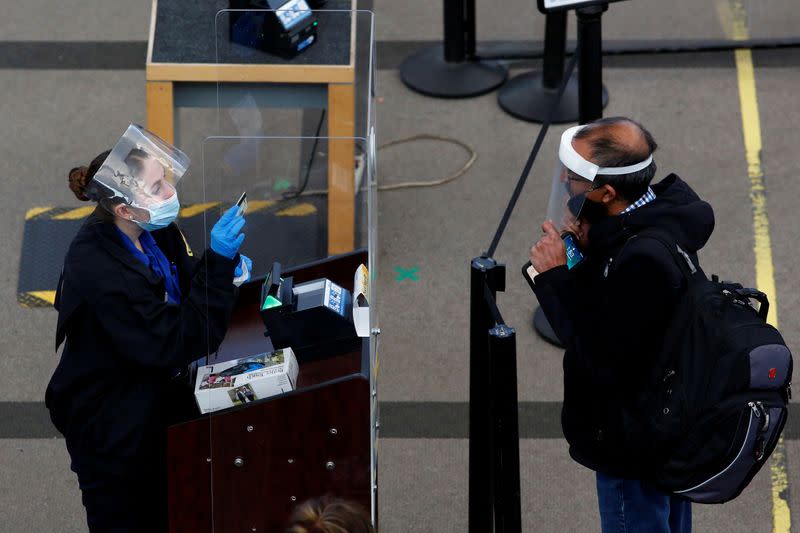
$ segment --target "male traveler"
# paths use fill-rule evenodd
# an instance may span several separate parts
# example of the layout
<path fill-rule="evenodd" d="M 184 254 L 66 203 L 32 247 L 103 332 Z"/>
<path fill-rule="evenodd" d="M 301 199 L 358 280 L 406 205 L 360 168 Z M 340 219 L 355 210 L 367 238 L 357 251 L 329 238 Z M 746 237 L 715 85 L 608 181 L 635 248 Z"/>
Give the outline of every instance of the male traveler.
<path fill-rule="evenodd" d="M 603 532 L 691 532 L 691 503 L 660 491 L 644 482 L 648 456 L 638 453 L 637 439 L 645 438 L 636 417 L 636 396 L 643 394 L 675 306 L 685 286 L 681 271 L 664 244 L 650 237 L 633 238 L 647 228 L 668 232 L 680 247 L 694 257 L 714 231 L 713 209 L 674 173 L 650 186 L 657 169 L 652 155 L 657 146 L 648 130 L 628 118 L 609 118 L 565 131 L 558 154 L 562 169 L 557 175 L 548 220 L 542 226 L 544 234 L 530 250 L 530 260 L 535 271 L 534 289 L 541 306 L 556 334 L 565 343 L 562 425 L 572 459 L 596 472 L 597 490 Z M 568 269 L 563 230 L 572 232 L 585 259 Z"/>

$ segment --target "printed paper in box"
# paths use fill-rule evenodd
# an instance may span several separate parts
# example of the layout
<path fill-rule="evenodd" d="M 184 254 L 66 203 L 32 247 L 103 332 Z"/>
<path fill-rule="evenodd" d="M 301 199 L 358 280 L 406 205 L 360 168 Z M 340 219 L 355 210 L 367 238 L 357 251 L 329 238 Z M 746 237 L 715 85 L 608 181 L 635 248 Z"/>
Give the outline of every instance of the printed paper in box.
<path fill-rule="evenodd" d="M 291 348 L 284 348 L 275 351 L 198 368 L 195 396 L 199 408 L 203 414 L 251 402 L 294 390 L 299 369 L 295 356 Z"/>

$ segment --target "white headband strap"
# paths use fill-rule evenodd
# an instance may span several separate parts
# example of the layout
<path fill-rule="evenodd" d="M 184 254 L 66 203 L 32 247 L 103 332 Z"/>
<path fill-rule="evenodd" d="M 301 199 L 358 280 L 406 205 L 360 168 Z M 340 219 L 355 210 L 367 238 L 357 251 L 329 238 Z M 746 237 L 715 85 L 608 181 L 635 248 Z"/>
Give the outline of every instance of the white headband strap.
<path fill-rule="evenodd" d="M 597 175 L 622 175 L 637 172 L 646 168 L 652 163 L 653 159 L 652 154 L 642 162 L 632 165 L 624 167 L 601 167 L 584 159 L 574 148 L 572 144 L 574 137 L 584 126 L 576 126 L 566 130 L 562 135 L 559 151 L 559 158 L 562 163 L 566 167 L 575 173 L 591 182 L 593 182 Z"/>

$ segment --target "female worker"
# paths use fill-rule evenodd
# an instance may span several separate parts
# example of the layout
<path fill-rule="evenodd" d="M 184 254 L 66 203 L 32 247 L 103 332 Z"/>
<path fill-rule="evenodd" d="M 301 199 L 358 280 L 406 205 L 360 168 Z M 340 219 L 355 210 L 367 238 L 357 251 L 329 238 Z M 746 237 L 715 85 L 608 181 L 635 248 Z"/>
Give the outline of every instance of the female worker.
<path fill-rule="evenodd" d="M 58 313 L 56 348 L 66 339 L 62 357 L 46 390 L 46 403 L 55 426 L 65 437 L 72 469 L 77 475 L 91 532 L 157 532 L 166 530 L 166 426 L 191 416 L 195 412 L 187 366 L 217 349 L 225 334 L 236 296 L 234 277 L 241 274 L 241 261 L 250 261 L 237 253 L 243 239 L 244 219 L 233 205 L 211 229 L 210 248 L 200 260 L 194 257 L 178 227 L 173 223 L 180 209 L 175 185 L 188 166 L 188 157 L 138 126 L 130 126 L 113 150 L 99 155 L 88 167 L 71 169 L 68 185 L 81 201 L 95 200 L 99 205 L 74 237 L 66 257 L 56 297 Z"/>

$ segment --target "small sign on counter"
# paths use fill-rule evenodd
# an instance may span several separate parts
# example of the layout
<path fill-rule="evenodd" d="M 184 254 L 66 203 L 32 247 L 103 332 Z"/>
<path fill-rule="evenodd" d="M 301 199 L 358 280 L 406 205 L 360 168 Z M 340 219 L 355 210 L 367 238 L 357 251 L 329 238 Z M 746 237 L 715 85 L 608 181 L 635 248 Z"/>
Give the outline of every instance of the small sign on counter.
<path fill-rule="evenodd" d="M 369 337 L 370 333 L 369 284 L 369 272 L 366 266 L 361 264 L 356 271 L 354 280 L 353 299 L 353 320 L 356 332 L 359 337 Z"/>

